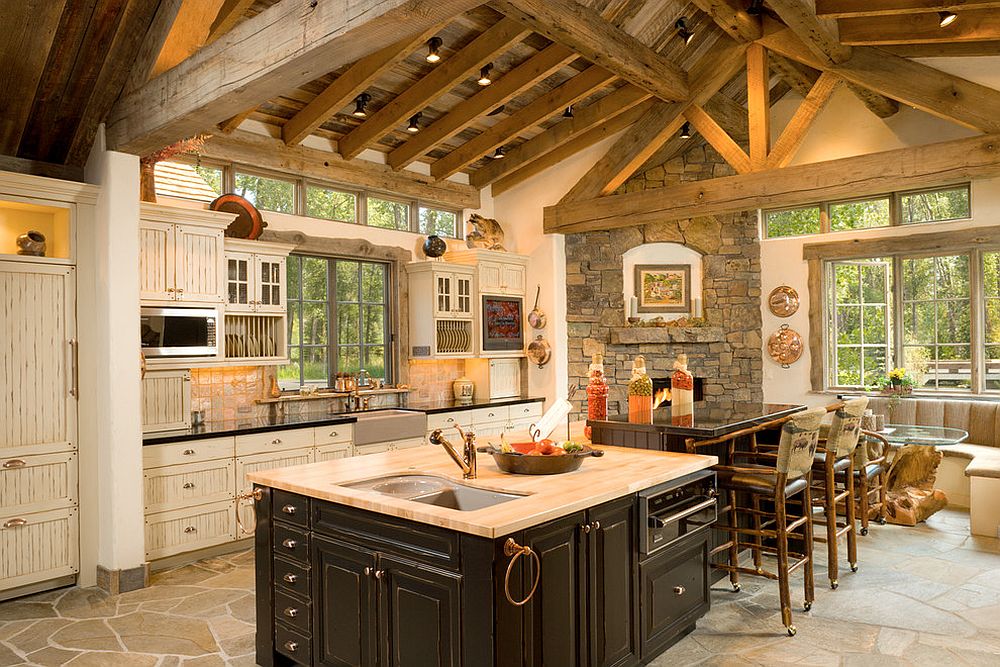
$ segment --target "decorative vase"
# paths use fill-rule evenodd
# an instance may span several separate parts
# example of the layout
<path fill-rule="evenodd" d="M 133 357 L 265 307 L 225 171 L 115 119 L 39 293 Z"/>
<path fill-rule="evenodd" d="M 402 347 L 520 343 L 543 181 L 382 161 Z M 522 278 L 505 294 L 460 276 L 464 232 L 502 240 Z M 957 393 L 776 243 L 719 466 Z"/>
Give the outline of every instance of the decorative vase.
<path fill-rule="evenodd" d="M 475 384 L 468 378 L 463 376 L 453 382 L 453 390 L 455 401 L 460 404 L 471 404 L 474 397 Z"/>
<path fill-rule="evenodd" d="M 46 238 L 41 232 L 34 230 L 30 230 L 19 236 L 16 241 L 18 255 L 27 256 L 37 256 L 41 257 L 45 256 L 46 248 Z"/>
<path fill-rule="evenodd" d="M 140 160 L 140 200 L 144 202 L 156 203 L 155 170 L 155 162 L 144 160 Z"/>
<path fill-rule="evenodd" d="M 430 258 L 439 258 L 445 254 L 447 250 L 447 244 L 444 239 L 436 235 L 428 236 L 423 245 L 423 251 L 426 256 Z"/>

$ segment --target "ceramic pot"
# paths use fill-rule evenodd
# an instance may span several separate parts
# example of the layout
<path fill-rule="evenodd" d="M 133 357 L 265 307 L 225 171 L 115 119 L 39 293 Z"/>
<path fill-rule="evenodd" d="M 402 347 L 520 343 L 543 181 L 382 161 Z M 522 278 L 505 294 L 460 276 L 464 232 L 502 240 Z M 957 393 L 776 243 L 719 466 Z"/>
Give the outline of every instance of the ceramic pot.
<path fill-rule="evenodd" d="M 34 230 L 30 230 L 18 237 L 16 241 L 18 247 L 17 254 L 25 256 L 45 256 L 46 246 L 46 238 L 41 232 Z"/>
<path fill-rule="evenodd" d="M 474 395 L 475 384 L 466 377 L 463 376 L 453 382 L 453 389 L 455 401 L 461 404 L 467 404 L 472 402 Z"/>

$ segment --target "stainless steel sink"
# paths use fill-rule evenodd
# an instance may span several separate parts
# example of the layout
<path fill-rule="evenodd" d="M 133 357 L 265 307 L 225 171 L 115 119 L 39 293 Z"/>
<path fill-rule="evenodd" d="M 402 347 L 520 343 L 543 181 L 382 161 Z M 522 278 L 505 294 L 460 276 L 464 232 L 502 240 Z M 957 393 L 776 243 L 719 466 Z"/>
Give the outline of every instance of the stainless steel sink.
<path fill-rule="evenodd" d="M 386 476 L 342 485 L 351 488 L 370 490 L 384 495 L 420 503 L 464 511 L 478 510 L 523 497 L 525 494 L 496 491 L 469 486 L 441 476 L 416 474 Z"/>
<path fill-rule="evenodd" d="M 387 409 L 368 412 L 352 413 L 358 419 L 354 427 L 354 444 L 361 445 L 409 439 L 424 436 L 426 432 L 426 413 L 394 409 Z"/>

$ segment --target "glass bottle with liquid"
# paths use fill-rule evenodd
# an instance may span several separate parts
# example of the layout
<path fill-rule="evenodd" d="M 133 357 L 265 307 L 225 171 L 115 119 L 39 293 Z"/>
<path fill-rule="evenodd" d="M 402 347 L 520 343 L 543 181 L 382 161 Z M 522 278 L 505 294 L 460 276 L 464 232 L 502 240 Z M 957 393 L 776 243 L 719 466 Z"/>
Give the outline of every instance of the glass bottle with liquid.
<path fill-rule="evenodd" d="M 608 413 L 608 401 L 609 387 L 605 378 L 603 358 L 602 354 L 594 353 L 589 369 L 589 375 L 590 379 L 586 390 L 588 406 L 588 420 L 606 420 Z M 592 430 L 589 425 L 585 427 L 585 436 L 590 440 Z"/>
<path fill-rule="evenodd" d="M 628 387 L 629 421 L 633 423 L 650 423 L 652 416 L 652 382 L 646 371 L 644 356 L 638 355 L 633 362 L 632 376 L 629 382 Z"/>

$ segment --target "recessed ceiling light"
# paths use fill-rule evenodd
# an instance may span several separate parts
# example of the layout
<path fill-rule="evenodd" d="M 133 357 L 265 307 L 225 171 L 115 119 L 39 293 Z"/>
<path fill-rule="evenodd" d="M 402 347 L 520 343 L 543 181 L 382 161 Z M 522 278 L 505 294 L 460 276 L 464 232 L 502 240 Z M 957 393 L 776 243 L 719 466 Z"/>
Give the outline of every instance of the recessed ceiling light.
<path fill-rule="evenodd" d="M 422 115 L 419 112 L 410 117 L 407 128 L 406 128 L 408 132 L 414 134 L 420 131 L 419 121 Z"/>
<path fill-rule="evenodd" d="M 491 157 L 494 159 L 503 159 L 505 156 L 504 148 L 499 146 Z"/>
<path fill-rule="evenodd" d="M 493 68 L 492 63 L 488 63 L 482 67 L 480 71 L 480 76 L 477 81 L 478 85 L 485 87 L 490 85 L 492 81 L 490 74 Z"/>
<path fill-rule="evenodd" d="M 354 116 L 358 118 L 367 118 L 367 104 L 370 102 L 371 98 L 370 94 L 364 92 L 355 97 L 355 109 L 352 114 Z"/>
<path fill-rule="evenodd" d="M 949 26 L 957 20 L 958 16 L 954 13 L 946 11 L 938 11 L 939 21 L 939 26 L 942 28 Z"/>
<path fill-rule="evenodd" d="M 689 122 L 685 122 L 682 127 L 678 136 L 682 139 L 690 139 L 692 136 L 690 124 Z"/>
<path fill-rule="evenodd" d="M 686 22 L 686 17 L 682 17 L 676 21 L 675 26 L 678 36 L 684 41 L 685 45 L 690 44 L 694 36 L 694 32 L 688 29 Z"/>
<path fill-rule="evenodd" d="M 438 63 L 441 59 L 440 49 L 443 44 L 443 40 L 439 37 L 434 36 L 427 41 L 428 52 L 426 56 L 426 61 L 430 63 Z"/>

